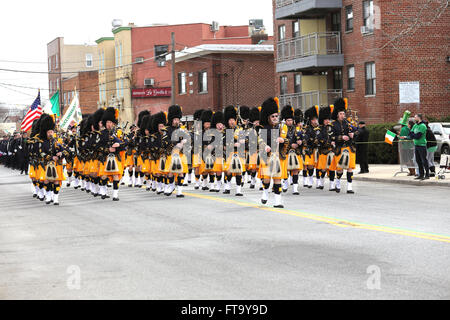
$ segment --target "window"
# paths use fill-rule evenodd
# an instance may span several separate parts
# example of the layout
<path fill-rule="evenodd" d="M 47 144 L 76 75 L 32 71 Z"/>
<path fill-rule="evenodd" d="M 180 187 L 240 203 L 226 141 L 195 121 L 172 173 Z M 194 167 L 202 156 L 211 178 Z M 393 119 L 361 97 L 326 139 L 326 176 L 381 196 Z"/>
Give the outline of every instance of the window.
<path fill-rule="evenodd" d="M 59 68 L 58 67 L 58 55 L 55 55 L 55 69 Z"/>
<path fill-rule="evenodd" d="M 116 43 L 115 48 L 115 67 L 117 67 L 119 62 L 119 57 L 118 46 Z"/>
<path fill-rule="evenodd" d="M 124 81 L 125 80 L 121 79 L 121 96 L 123 99 L 124 95 Z"/>
<path fill-rule="evenodd" d="M 165 66 L 166 58 L 165 54 L 168 53 L 168 45 L 155 45 L 154 49 L 155 61 L 159 67 L 161 67 Z"/>
<path fill-rule="evenodd" d="M 57 81 L 56 90 L 59 90 L 60 86 L 60 81 L 58 78 Z"/>
<path fill-rule="evenodd" d="M 342 89 L 342 69 L 337 69 L 333 70 L 333 81 L 334 89 Z"/>
<path fill-rule="evenodd" d="M 185 94 L 186 92 L 186 72 L 182 72 L 178 74 L 178 89 L 179 87 L 178 93 L 181 94 Z"/>
<path fill-rule="evenodd" d="M 348 87 L 347 90 L 355 90 L 355 69 L 354 65 L 349 65 L 347 68 L 348 83 Z"/>
<path fill-rule="evenodd" d="M 300 36 L 300 22 L 297 20 L 292 23 L 292 37 L 295 38 Z"/>
<path fill-rule="evenodd" d="M 49 72 L 50 71 L 52 71 L 52 62 L 51 64 L 52 60 L 50 56 L 48 59 Z"/>
<path fill-rule="evenodd" d="M 345 8 L 346 12 L 346 31 L 353 31 L 353 10 L 351 5 Z"/>
<path fill-rule="evenodd" d="M 366 95 L 375 95 L 376 93 L 376 77 L 375 66 L 375 62 L 369 62 L 365 64 L 365 69 Z"/>
<path fill-rule="evenodd" d="M 285 25 L 282 25 L 278 27 L 278 31 L 279 41 L 281 41 L 285 40 L 285 32 L 286 30 Z"/>
<path fill-rule="evenodd" d="M 92 67 L 93 65 L 93 58 L 92 54 L 86 54 L 86 67 Z"/>
<path fill-rule="evenodd" d="M 119 79 L 117 79 L 116 82 L 116 97 L 119 97 L 119 92 L 120 94 L 119 89 L 120 89 L 119 86 Z"/>
<path fill-rule="evenodd" d="M 297 93 L 301 93 L 302 89 L 301 91 L 301 74 L 295 74 L 294 79 L 294 92 Z"/>
<path fill-rule="evenodd" d="M 287 76 L 281 76 L 280 79 L 280 93 L 281 95 L 285 95 L 287 92 Z"/>
<path fill-rule="evenodd" d="M 198 75 L 198 87 L 199 93 L 207 93 L 208 91 L 208 90 L 207 71 L 200 71 Z"/>
<path fill-rule="evenodd" d="M 373 30 L 374 10 L 373 4 L 373 0 L 369 0 L 367 1 L 363 1 L 363 21 L 364 26 L 368 27 L 372 32 Z"/>
<path fill-rule="evenodd" d="M 340 12 L 335 12 L 337 13 L 333 13 L 331 19 L 332 17 L 332 31 L 336 32 L 340 32 L 341 30 L 341 16 Z"/>

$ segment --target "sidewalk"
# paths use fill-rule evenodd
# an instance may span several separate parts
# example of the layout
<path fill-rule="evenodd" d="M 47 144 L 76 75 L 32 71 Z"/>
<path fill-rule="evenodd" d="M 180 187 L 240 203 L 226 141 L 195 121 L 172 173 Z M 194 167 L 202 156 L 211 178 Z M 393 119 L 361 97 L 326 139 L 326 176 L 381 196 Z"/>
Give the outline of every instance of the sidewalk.
<path fill-rule="evenodd" d="M 414 180 L 414 177 L 407 176 L 408 172 L 399 173 L 400 171 L 400 165 L 369 165 L 369 169 L 370 173 L 364 174 L 357 174 L 360 170 L 358 164 L 354 172 L 354 180 L 359 181 L 368 181 L 390 183 L 395 183 L 411 185 L 422 186 L 439 186 L 450 187 L 450 173 L 448 172 L 445 174 L 446 178 L 442 180 L 438 180 L 436 177 L 429 180 L 421 181 Z M 436 167 L 436 171 L 439 172 L 439 167 Z"/>

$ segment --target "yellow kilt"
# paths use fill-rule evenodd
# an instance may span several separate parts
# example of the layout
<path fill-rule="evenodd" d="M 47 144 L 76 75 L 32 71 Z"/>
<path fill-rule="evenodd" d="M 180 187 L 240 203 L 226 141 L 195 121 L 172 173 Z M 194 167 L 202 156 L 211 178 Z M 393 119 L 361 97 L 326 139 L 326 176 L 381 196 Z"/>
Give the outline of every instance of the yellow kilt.
<path fill-rule="evenodd" d="M 214 164 L 212 169 L 210 170 L 206 170 L 206 165 L 203 159 L 199 169 L 199 174 L 202 175 L 203 173 L 222 172 L 223 170 L 223 158 L 217 158 L 214 160 Z"/>
<path fill-rule="evenodd" d="M 152 173 L 151 172 L 151 163 L 149 159 L 148 158 L 144 160 L 142 165 L 141 172 L 148 174 Z"/>
<path fill-rule="evenodd" d="M 341 158 L 342 154 L 342 153 L 344 150 L 348 150 L 349 152 L 349 168 L 347 169 L 355 169 L 356 167 L 356 153 L 352 152 L 350 148 L 351 147 L 345 147 L 341 149 L 341 151 L 340 155 L 335 157 L 337 170 L 342 170 L 342 168 L 339 168 L 338 164 Z"/>
<path fill-rule="evenodd" d="M 184 154 L 180 154 L 180 157 L 182 165 L 182 174 L 187 174 L 189 169 L 188 167 L 187 160 L 186 156 Z M 164 174 L 165 172 L 166 174 L 170 172 L 170 166 L 172 162 L 172 155 L 171 155 L 166 158 L 167 160 L 165 166 Z"/>
<path fill-rule="evenodd" d="M 134 149 L 131 155 L 125 154 L 125 158 L 124 165 L 126 167 L 134 166 L 134 156 L 135 152 Z"/>
<path fill-rule="evenodd" d="M 125 163 L 126 151 L 120 151 L 119 153 L 122 164 L 123 164 Z"/>
<path fill-rule="evenodd" d="M 83 174 L 85 175 L 89 175 L 90 173 L 91 160 L 90 160 L 86 162 L 85 162 L 83 170 Z"/>
<path fill-rule="evenodd" d="M 37 171 L 35 171 L 36 173 L 36 179 L 40 181 L 45 181 L 46 174 L 46 170 L 40 166 L 39 166 Z M 52 181 L 53 182 L 60 182 L 65 180 L 65 177 L 63 171 L 63 166 L 61 165 L 56 165 L 56 169 L 59 179 Z"/>
<path fill-rule="evenodd" d="M 150 174 L 155 174 L 158 168 L 157 163 L 157 161 L 155 160 L 150 160 Z"/>
<path fill-rule="evenodd" d="M 231 168 L 232 158 L 235 153 L 233 154 L 232 154 L 228 157 L 227 161 L 224 162 L 223 166 L 223 170 L 224 172 L 228 172 Z M 245 159 L 240 157 L 240 159 L 242 166 L 242 174 L 246 171 L 245 164 Z M 235 175 L 234 173 L 233 176 Z"/>
<path fill-rule="evenodd" d="M 258 169 L 257 158 L 258 160 L 258 155 L 256 152 L 255 154 L 248 156 L 250 157 L 249 162 L 250 163 L 245 165 L 247 171 L 252 170 L 252 171 Z"/>
<path fill-rule="evenodd" d="M 89 163 L 89 174 L 98 174 L 99 170 L 99 161 L 97 160 L 91 160 Z"/>
<path fill-rule="evenodd" d="M 137 158 L 137 164 L 138 168 L 140 166 L 142 167 L 144 165 L 144 161 L 145 161 L 141 155 L 140 154 Z"/>
<path fill-rule="evenodd" d="M 305 159 L 303 163 L 305 167 L 306 166 L 315 166 L 316 162 L 315 155 L 314 153 L 310 155 L 305 155 L 304 158 Z"/>
<path fill-rule="evenodd" d="M 198 168 L 200 167 L 202 163 L 202 159 L 201 155 L 197 154 L 195 154 L 193 155 L 192 166 L 194 168 Z"/>
<path fill-rule="evenodd" d="M 303 160 L 302 156 L 300 155 L 296 155 L 298 163 L 299 163 L 299 169 L 297 170 L 301 170 L 300 171 L 304 169 Z M 286 160 L 290 159 L 289 158 L 289 155 L 288 155 Z M 286 168 L 287 166 L 287 161 L 286 163 Z"/>
<path fill-rule="evenodd" d="M 78 158 L 79 157 L 75 157 L 73 163 L 73 171 L 79 172 L 80 162 Z"/>
<path fill-rule="evenodd" d="M 336 171 L 336 166 L 337 162 L 336 161 L 336 157 L 333 157 L 333 159 L 329 168 L 327 170 L 327 155 L 321 154 L 319 156 L 318 166 L 317 164 L 317 169 L 321 170 Z"/>
<path fill-rule="evenodd" d="M 105 171 L 106 167 L 106 161 L 103 163 L 99 161 L 99 176 L 106 176 L 110 177 L 115 175 L 119 176 L 119 179 L 121 179 L 123 174 L 123 165 L 119 157 L 116 157 L 118 167 L 116 171 L 112 172 L 107 172 Z"/>
<path fill-rule="evenodd" d="M 266 164 L 262 158 L 260 161 L 260 165 L 258 173 L 258 177 L 261 179 L 287 179 L 288 177 L 287 164 L 288 159 L 281 160 L 280 158 L 280 163 L 281 171 L 279 176 L 271 176 L 269 170 L 270 172 L 270 169 L 267 163 Z"/>
<path fill-rule="evenodd" d="M 73 172 L 73 163 L 68 163 L 70 162 L 66 163 L 66 170 L 71 172 L 72 170 Z"/>
<path fill-rule="evenodd" d="M 28 169 L 30 179 L 35 179 L 36 177 L 36 171 L 34 166 L 30 165 L 29 167 L 29 171 Z"/>

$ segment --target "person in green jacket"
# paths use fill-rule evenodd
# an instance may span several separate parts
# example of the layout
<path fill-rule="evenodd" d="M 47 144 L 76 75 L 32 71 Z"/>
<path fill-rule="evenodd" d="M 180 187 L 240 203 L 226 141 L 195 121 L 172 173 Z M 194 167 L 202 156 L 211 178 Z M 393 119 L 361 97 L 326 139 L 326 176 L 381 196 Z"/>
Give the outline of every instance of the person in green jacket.
<path fill-rule="evenodd" d="M 430 179 L 429 166 L 427 159 L 427 143 L 426 136 L 427 128 L 423 121 L 423 117 L 422 114 L 416 114 L 414 118 L 416 123 L 407 137 L 414 140 L 416 161 L 418 165 L 419 171 L 419 176 L 415 180 L 425 180 Z"/>
<path fill-rule="evenodd" d="M 399 145 L 400 151 L 402 164 L 407 166 L 409 172 L 408 176 L 415 176 L 416 172 L 416 163 L 414 154 L 415 152 L 414 145 L 412 141 L 407 139 L 411 130 L 415 123 L 411 120 L 407 121 L 403 122 L 401 120 L 402 127 L 399 134 L 399 140 L 400 138 Z M 403 140 L 402 137 L 406 137 Z"/>

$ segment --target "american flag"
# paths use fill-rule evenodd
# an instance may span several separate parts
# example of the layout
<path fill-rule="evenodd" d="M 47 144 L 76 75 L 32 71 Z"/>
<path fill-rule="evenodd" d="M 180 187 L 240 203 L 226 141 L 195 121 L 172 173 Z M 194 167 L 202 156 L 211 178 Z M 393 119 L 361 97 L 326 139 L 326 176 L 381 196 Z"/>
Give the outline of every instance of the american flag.
<path fill-rule="evenodd" d="M 31 106 L 30 110 L 28 111 L 23 120 L 21 126 L 21 131 L 28 131 L 32 126 L 34 120 L 40 118 L 43 112 L 41 105 L 40 95 L 40 91 L 37 97 Z"/>

